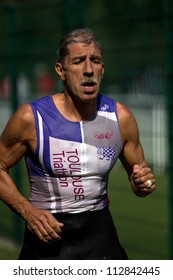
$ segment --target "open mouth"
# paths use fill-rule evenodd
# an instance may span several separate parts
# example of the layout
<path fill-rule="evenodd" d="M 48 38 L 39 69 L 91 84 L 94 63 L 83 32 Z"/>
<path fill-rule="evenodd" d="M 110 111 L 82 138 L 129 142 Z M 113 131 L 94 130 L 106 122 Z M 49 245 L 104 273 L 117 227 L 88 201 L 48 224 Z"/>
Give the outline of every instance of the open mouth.
<path fill-rule="evenodd" d="M 93 81 L 89 82 L 84 82 L 81 84 L 83 88 L 84 91 L 88 93 L 91 93 L 95 91 L 97 83 Z"/>

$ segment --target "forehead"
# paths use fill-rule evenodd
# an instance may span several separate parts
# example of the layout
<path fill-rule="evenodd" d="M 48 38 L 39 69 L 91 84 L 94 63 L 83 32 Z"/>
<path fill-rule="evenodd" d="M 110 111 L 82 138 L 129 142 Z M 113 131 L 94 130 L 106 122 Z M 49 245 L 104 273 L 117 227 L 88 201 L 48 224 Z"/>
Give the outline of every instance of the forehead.
<path fill-rule="evenodd" d="M 88 44 L 84 43 L 73 43 L 68 45 L 68 55 L 71 57 L 87 55 L 92 55 L 101 56 L 101 54 L 100 50 L 97 45 L 93 42 Z"/>

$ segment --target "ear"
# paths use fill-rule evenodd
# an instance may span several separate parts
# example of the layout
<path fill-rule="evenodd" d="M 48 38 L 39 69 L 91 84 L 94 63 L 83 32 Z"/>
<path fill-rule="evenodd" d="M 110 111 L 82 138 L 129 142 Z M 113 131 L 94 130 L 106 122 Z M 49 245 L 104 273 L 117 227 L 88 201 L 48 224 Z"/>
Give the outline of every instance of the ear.
<path fill-rule="evenodd" d="M 55 70 L 58 75 L 59 76 L 61 80 L 65 80 L 65 76 L 63 67 L 61 63 L 56 63 L 55 66 Z"/>
<path fill-rule="evenodd" d="M 102 78 L 103 80 L 105 66 L 103 62 L 102 67 Z"/>

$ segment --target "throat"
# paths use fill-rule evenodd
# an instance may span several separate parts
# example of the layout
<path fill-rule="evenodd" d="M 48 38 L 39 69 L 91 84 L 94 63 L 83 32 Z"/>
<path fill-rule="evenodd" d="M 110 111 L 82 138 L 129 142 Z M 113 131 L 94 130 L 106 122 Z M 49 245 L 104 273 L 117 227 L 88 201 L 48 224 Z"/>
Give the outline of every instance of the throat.
<path fill-rule="evenodd" d="M 94 100 L 91 101 L 93 102 L 80 102 L 75 100 L 75 101 L 63 94 L 59 94 L 55 97 L 54 95 L 54 100 L 55 104 L 59 111 L 63 116 L 64 117 L 70 121 L 74 122 L 78 122 L 90 120 L 94 118 L 96 114 L 97 108 L 97 102 Z"/>
<path fill-rule="evenodd" d="M 69 108 L 69 111 L 64 110 L 64 113 L 65 117 L 71 121 L 78 122 L 90 120 L 94 118 L 96 114 L 96 110 L 85 110 L 84 108 L 76 109 L 76 107 L 74 111 L 73 108 L 71 111 Z"/>

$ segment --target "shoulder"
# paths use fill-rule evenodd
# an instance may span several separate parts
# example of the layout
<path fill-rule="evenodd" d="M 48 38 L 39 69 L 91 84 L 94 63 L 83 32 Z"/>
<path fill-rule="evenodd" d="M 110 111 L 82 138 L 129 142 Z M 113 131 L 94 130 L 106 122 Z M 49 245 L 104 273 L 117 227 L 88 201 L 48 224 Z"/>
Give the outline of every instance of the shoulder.
<path fill-rule="evenodd" d="M 119 102 L 116 102 L 116 106 L 118 118 L 120 123 L 120 125 L 124 125 L 129 123 L 130 122 L 135 122 L 136 124 L 136 120 L 132 111 L 125 105 Z"/>
<path fill-rule="evenodd" d="M 120 128 L 122 137 L 124 141 L 128 140 L 132 138 L 136 138 L 137 140 L 139 134 L 137 122 L 133 113 L 127 106 L 119 102 L 116 102 L 116 106 L 119 123 Z"/>
<path fill-rule="evenodd" d="M 19 107 L 17 111 L 12 115 L 7 124 L 1 136 L 3 138 L 8 139 L 8 141 L 16 142 L 17 141 L 23 141 L 31 137 L 29 136 L 33 135 L 34 127 L 34 118 L 31 107 L 29 104 L 24 104 L 20 107 Z"/>
<path fill-rule="evenodd" d="M 26 103 L 24 104 L 18 108 L 18 109 L 13 115 L 10 120 L 12 122 L 20 123 L 21 127 L 22 126 L 28 125 L 33 123 L 34 119 L 33 112 L 31 107 L 30 104 Z"/>

